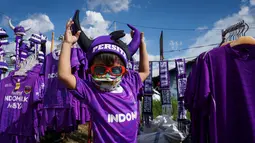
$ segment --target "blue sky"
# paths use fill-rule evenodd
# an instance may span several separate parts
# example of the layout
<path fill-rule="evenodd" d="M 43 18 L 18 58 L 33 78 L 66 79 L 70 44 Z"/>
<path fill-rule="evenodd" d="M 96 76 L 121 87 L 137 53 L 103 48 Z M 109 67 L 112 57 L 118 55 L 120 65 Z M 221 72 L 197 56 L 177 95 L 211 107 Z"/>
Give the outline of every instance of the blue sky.
<path fill-rule="evenodd" d="M 255 5 L 255 0 L 179 0 L 107 0 L 91 0 L 87 1 L 81 0 L 60 0 L 48 0 L 40 1 L 28 0 L 24 1 L 16 0 L 6 0 L 1 2 L 1 8 L 0 13 L 3 13 L 12 19 L 13 25 L 22 24 L 26 26 L 33 25 L 33 32 L 37 32 L 40 28 L 50 39 L 51 35 L 51 32 L 54 31 L 56 36 L 61 35 L 64 31 L 66 21 L 73 15 L 76 9 L 81 9 L 80 19 L 86 32 L 95 36 L 108 33 L 114 30 L 113 26 L 110 27 L 113 21 L 117 21 L 141 26 L 136 26 L 139 30 L 144 32 L 151 60 L 158 60 L 159 56 L 159 38 L 161 29 L 144 28 L 146 27 L 150 27 L 182 29 L 199 29 L 190 31 L 183 30 L 179 31 L 164 30 L 164 51 L 167 51 L 175 49 L 183 49 L 195 46 L 212 44 L 216 43 L 220 43 L 220 31 L 211 29 L 221 29 L 236 23 L 242 19 L 252 24 L 255 23 L 253 16 L 253 5 Z M 165 58 L 169 59 L 181 57 L 191 57 L 196 56 L 200 53 L 213 47 L 206 47 L 199 49 L 193 49 L 168 53 L 165 53 Z M 0 26 L 6 29 L 11 37 L 14 37 L 13 33 L 7 25 L 6 20 L 3 15 L 0 15 Z M 116 22 L 117 29 L 122 29 L 129 33 L 128 27 L 124 24 Z M 35 24 L 39 20 L 43 21 Z M 198 30 L 202 28 L 207 30 Z M 127 41 L 131 39 L 130 38 L 126 38 Z"/>

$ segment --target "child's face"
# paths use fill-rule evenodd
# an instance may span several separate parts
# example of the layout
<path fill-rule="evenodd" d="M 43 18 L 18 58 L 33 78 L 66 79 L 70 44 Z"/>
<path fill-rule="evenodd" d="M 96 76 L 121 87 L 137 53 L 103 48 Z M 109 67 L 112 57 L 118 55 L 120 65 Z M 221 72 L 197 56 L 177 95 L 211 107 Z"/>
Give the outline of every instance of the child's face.
<path fill-rule="evenodd" d="M 98 78 L 103 77 L 108 74 L 109 75 L 112 77 L 117 77 L 121 76 L 126 72 L 126 68 L 123 66 L 118 62 L 117 61 L 112 64 L 111 66 L 103 64 L 105 63 L 100 61 L 95 61 L 91 67 L 91 72 L 93 76 L 97 76 Z"/>

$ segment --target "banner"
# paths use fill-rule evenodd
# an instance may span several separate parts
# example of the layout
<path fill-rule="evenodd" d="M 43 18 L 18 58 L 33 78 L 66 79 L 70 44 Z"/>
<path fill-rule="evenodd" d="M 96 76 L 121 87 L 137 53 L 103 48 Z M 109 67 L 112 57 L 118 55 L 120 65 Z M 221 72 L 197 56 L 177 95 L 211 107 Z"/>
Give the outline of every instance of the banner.
<path fill-rule="evenodd" d="M 178 93 L 177 96 L 178 94 L 178 99 L 181 98 L 185 97 L 184 96 L 185 90 L 186 90 L 187 78 L 179 78 L 181 79 L 177 79 L 177 85 L 178 83 L 177 88 L 178 88 L 177 91 L 178 89 Z"/>
<path fill-rule="evenodd" d="M 172 110 L 171 106 L 172 108 L 171 101 L 171 94 L 170 89 L 162 89 L 161 92 L 161 96 L 162 110 L 162 114 L 171 115 L 171 108 Z"/>
<path fill-rule="evenodd" d="M 176 77 L 177 89 L 178 109 L 178 119 L 186 119 L 186 111 L 184 107 L 184 99 L 183 99 L 186 88 L 187 79 L 186 76 L 185 59 L 177 59 L 175 60 L 176 64 Z"/>
<path fill-rule="evenodd" d="M 142 110 L 143 114 L 143 122 L 144 122 L 146 127 L 150 127 L 150 120 L 153 120 L 153 114 L 152 110 L 153 106 L 152 107 L 153 103 L 152 95 L 144 95 L 143 100 L 143 112 Z"/>
<path fill-rule="evenodd" d="M 184 101 L 182 100 L 180 101 L 178 101 L 178 119 L 187 119 L 186 114 L 187 113 L 184 106 Z"/>
<path fill-rule="evenodd" d="M 185 63 L 185 59 L 176 59 L 175 63 L 176 61 L 176 66 L 177 74 L 178 78 L 182 77 L 186 77 L 186 70 Z"/>
<path fill-rule="evenodd" d="M 159 68 L 160 84 L 160 88 L 163 89 L 169 89 L 170 87 L 170 78 L 168 70 L 168 61 L 160 61 L 159 64 Z"/>
<path fill-rule="evenodd" d="M 152 70 L 153 72 L 152 67 L 153 69 L 152 65 L 153 66 L 152 62 L 149 62 L 150 74 L 149 75 L 144 82 L 144 94 L 147 95 L 152 95 L 153 93 L 153 88 L 152 85 L 153 87 L 152 82 Z"/>
<path fill-rule="evenodd" d="M 171 104 L 171 93 L 169 89 L 162 89 L 161 91 L 161 95 L 162 101 L 161 99 L 162 105 Z"/>

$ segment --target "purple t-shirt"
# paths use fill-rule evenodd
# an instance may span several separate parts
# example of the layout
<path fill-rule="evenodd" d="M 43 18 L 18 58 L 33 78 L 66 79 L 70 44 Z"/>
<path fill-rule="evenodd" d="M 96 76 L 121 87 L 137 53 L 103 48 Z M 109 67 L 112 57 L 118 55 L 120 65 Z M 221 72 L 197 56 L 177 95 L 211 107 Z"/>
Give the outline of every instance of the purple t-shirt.
<path fill-rule="evenodd" d="M 70 108 L 71 106 L 71 95 L 70 97 L 67 89 L 64 84 L 58 78 L 58 64 L 59 56 L 54 50 L 53 52 L 47 55 L 45 61 L 44 68 L 43 72 L 44 71 L 45 88 L 44 103 L 44 108 Z"/>
<path fill-rule="evenodd" d="M 255 142 L 255 87 L 254 89 L 255 81 L 255 45 L 241 45 L 231 48 L 229 44 L 220 48 L 216 48 L 209 52 L 201 63 L 201 77 L 199 81 L 201 85 L 196 95 L 194 108 L 202 109 L 202 114 L 206 115 L 209 117 L 209 128 L 208 130 L 210 143 L 237 143 L 241 142 L 246 143 L 251 143 Z"/>
<path fill-rule="evenodd" d="M 72 73 L 82 79 L 86 80 L 87 78 L 86 72 L 88 65 L 86 57 L 86 55 L 82 50 L 81 48 L 72 48 L 71 53 L 71 61 Z M 77 96 L 73 96 L 73 107 L 75 111 L 75 116 L 78 121 L 79 119 L 81 124 L 85 124 L 86 122 L 90 120 L 90 114 L 88 108 L 88 107 L 84 101 L 83 100 L 79 100 L 75 97 Z"/>
<path fill-rule="evenodd" d="M 77 89 L 73 91 L 79 93 L 74 95 L 81 95 L 81 98 L 85 99 L 89 107 L 92 121 L 92 126 L 94 138 L 94 143 L 137 143 L 137 137 L 138 127 L 137 120 L 139 120 L 137 116 L 137 97 L 139 90 L 142 86 L 142 82 L 138 73 L 134 71 L 130 71 L 122 78 L 121 87 L 122 87 L 120 92 L 103 92 L 99 90 L 89 81 L 83 80 L 76 76 L 77 83 L 76 88 Z"/>
<path fill-rule="evenodd" d="M 0 86 L 1 91 L 0 102 L 0 109 L 1 107 L 0 116 L 1 120 L 0 121 L 0 132 L 3 133 L 7 133 L 15 135 L 32 136 L 34 136 L 35 132 L 35 128 L 39 125 L 35 125 L 36 116 L 34 116 L 34 115 L 36 108 L 36 103 L 41 100 L 40 96 L 39 85 L 36 77 L 30 75 L 25 77 L 10 76 L 2 80 Z M 20 87 L 18 90 L 14 90 L 16 85 L 16 81 L 20 80 Z"/>
<path fill-rule="evenodd" d="M 203 83 L 201 82 L 200 81 L 202 77 L 201 63 L 203 60 L 204 53 L 202 53 L 196 60 L 196 61 L 192 66 L 192 70 L 189 75 L 187 80 L 187 84 L 185 92 L 184 99 L 185 106 L 190 112 L 192 123 L 191 131 L 192 137 L 192 141 L 195 142 L 207 142 L 208 138 L 208 113 L 201 114 L 205 111 L 203 108 L 197 108 L 196 103 L 197 105 L 198 96 L 196 96 L 198 93 L 199 88 L 203 87 Z"/>

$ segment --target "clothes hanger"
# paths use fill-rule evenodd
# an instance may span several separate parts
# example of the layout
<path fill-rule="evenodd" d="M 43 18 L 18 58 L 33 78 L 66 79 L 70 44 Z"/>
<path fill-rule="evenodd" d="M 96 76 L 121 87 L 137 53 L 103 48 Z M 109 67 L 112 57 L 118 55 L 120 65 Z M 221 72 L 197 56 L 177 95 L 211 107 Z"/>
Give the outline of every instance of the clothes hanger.
<path fill-rule="evenodd" d="M 245 28 L 246 25 L 248 29 L 249 26 L 243 21 L 245 20 L 242 20 L 242 21 L 235 24 L 231 26 L 224 30 L 222 30 L 222 40 L 220 44 L 219 43 L 219 47 L 226 45 L 230 43 L 230 44 L 234 42 L 232 41 L 235 40 L 239 32 L 243 31 L 242 29 Z M 205 53 L 203 56 L 203 60 L 209 51 L 210 52 L 212 49 L 206 52 Z M 245 31 L 246 33 L 247 31 L 247 30 Z M 226 35 L 228 34 L 228 36 Z M 227 36 L 227 39 L 226 37 Z"/>
<path fill-rule="evenodd" d="M 230 46 L 233 47 L 240 45 L 246 44 L 249 45 L 255 45 L 255 39 L 251 36 L 245 36 L 246 32 L 250 29 L 249 28 L 248 24 L 246 24 L 246 28 L 242 34 L 244 36 L 242 36 L 237 40 L 231 43 Z"/>

